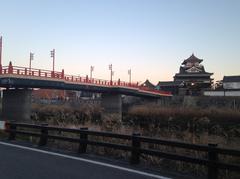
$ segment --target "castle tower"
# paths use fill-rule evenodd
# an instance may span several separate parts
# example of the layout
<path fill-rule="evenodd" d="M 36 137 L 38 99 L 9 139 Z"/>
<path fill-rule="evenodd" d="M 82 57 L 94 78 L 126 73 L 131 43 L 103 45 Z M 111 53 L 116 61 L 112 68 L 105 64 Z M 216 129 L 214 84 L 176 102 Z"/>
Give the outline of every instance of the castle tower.
<path fill-rule="evenodd" d="M 184 84 L 183 88 L 185 92 L 183 93 L 186 93 L 190 95 L 197 95 L 201 94 L 202 91 L 206 89 L 210 89 L 212 84 L 213 79 L 210 77 L 214 74 L 212 73 L 206 72 L 203 65 L 201 64 L 203 60 L 198 58 L 192 54 L 191 56 L 183 61 L 181 66 L 180 67 L 179 73 L 176 73 L 174 77 L 174 81 L 177 82 L 181 82 Z"/>

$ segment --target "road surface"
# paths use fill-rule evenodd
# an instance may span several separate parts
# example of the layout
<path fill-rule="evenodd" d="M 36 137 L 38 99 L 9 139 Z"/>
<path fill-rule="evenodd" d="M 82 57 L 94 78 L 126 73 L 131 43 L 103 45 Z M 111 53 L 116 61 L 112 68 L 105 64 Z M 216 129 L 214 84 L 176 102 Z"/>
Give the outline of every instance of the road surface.
<path fill-rule="evenodd" d="M 28 147 L 16 144 L 0 141 L 0 179 L 44 179 L 48 178 L 53 179 L 115 179 L 152 179 L 156 178 L 161 179 L 169 179 L 169 177 L 162 176 L 148 172 L 146 172 L 128 167 L 120 166 L 115 164 L 107 163 L 95 160 L 84 158 L 78 156 L 68 155 L 56 152 L 53 152 L 36 148 Z"/>

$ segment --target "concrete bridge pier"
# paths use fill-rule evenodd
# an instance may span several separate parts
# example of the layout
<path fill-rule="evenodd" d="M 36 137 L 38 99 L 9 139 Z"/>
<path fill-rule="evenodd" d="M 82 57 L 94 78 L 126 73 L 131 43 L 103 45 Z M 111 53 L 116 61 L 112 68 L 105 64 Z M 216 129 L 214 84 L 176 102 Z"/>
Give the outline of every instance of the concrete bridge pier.
<path fill-rule="evenodd" d="M 121 122 L 122 118 L 122 98 L 120 94 L 108 93 L 103 93 L 102 96 L 101 102 L 101 106 L 103 109 L 103 111 L 101 117 L 103 121 L 109 121 L 109 120 L 117 122 Z"/>
<path fill-rule="evenodd" d="M 2 112 L 3 120 L 14 121 L 12 120 L 19 122 L 25 122 L 30 120 L 31 110 L 31 100 L 32 90 L 28 89 L 5 89 L 7 90 L 3 90 L 2 110 Z"/>

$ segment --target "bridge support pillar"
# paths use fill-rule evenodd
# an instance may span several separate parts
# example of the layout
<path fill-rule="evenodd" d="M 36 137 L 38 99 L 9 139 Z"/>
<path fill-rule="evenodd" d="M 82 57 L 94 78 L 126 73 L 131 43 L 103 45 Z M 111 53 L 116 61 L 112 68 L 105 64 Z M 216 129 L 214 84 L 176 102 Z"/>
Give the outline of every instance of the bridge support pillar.
<path fill-rule="evenodd" d="M 121 122 L 122 118 L 122 98 L 120 94 L 116 94 L 107 93 L 103 94 L 102 93 L 101 107 L 102 105 L 103 111 L 101 117 L 103 121 L 110 120 L 117 122 Z"/>
<path fill-rule="evenodd" d="M 13 120 L 18 122 L 21 121 L 21 122 L 28 121 L 30 120 L 31 110 L 31 98 L 32 90 L 28 89 L 7 89 L 3 91 L 2 110 L 3 121 L 4 120 L 13 121 Z"/>

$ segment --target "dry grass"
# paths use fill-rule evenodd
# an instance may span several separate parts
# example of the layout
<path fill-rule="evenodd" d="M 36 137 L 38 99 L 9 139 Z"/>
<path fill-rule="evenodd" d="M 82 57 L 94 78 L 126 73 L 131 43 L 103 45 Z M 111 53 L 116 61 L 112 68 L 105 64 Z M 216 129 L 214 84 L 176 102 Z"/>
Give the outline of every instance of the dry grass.
<path fill-rule="evenodd" d="M 226 110 L 213 108 L 208 109 L 186 108 L 166 108 L 156 105 L 149 105 L 147 106 L 136 106 L 131 108 L 128 113 L 123 119 L 124 123 L 128 125 L 138 125 L 143 127 L 141 128 L 146 128 L 150 129 L 161 128 L 167 130 L 171 132 L 178 131 L 184 131 L 188 130 L 189 132 L 202 133 L 207 132 L 210 134 L 215 135 L 228 136 L 235 137 L 235 136 L 239 137 L 240 131 L 240 111 L 234 111 L 230 109 L 224 109 Z M 228 133 L 227 135 L 226 130 Z"/>
<path fill-rule="evenodd" d="M 100 106 L 91 104 L 84 104 L 84 105 L 74 108 L 67 106 L 38 106 L 40 105 L 33 106 L 33 110 L 32 119 L 36 122 L 47 122 L 51 125 L 55 125 L 67 127 L 78 128 L 82 126 L 87 126 L 91 129 L 94 129 L 106 131 L 111 131 L 119 133 L 130 134 L 133 132 L 140 132 L 142 135 L 163 138 L 168 140 L 171 139 L 200 144 L 217 143 L 222 147 L 240 149 L 240 111 L 235 111 L 228 109 L 220 109 L 212 108 L 208 109 L 186 108 L 168 108 L 156 105 L 138 106 L 132 107 L 123 117 L 123 121 L 116 121 L 113 116 L 103 121 L 101 119 L 101 110 Z M 199 176 L 206 174 L 206 169 L 203 167 L 195 165 L 147 156 L 143 156 L 143 161 L 145 163 L 159 167 L 168 168 L 169 166 L 176 171 L 187 172 L 191 172 Z M 161 146 L 146 145 L 145 148 L 156 149 L 160 149 L 166 151 L 189 156 L 198 157 L 205 157 L 207 154 L 169 147 Z M 121 152 L 115 150 L 93 147 L 89 147 L 88 151 L 102 155 L 114 156 L 118 158 L 125 158 L 129 156 L 127 153 Z M 66 143 L 61 144 L 54 142 L 54 145 L 61 148 L 72 149 L 76 150 L 77 146 L 72 144 Z M 127 144 L 123 141 L 100 137 L 92 139 L 99 141 L 112 142 L 122 144 Z M 227 172 L 222 172 L 221 175 L 224 178 L 233 178 L 237 176 Z M 222 161 L 233 161 L 239 164 L 239 159 L 226 157 Z"/>
<path fill-rule="evenodd" d="M 33 104 L 32 107 L 32 112 L 31 119 L 35 122 L 37 123 L 42 122 L 46 122 L 52 125 L 64 126 L 67 125 L 78 125 L 83 124 L 90 121 L 93 123 L 100 123 L 101 121 L 101 110 L 102 110 L 100 106 L 96 104 L 95 105 L 91 104 L 82 104 L 78 107 L 73 107 L 65 105 L 45 105 Z"/>

